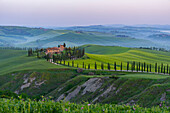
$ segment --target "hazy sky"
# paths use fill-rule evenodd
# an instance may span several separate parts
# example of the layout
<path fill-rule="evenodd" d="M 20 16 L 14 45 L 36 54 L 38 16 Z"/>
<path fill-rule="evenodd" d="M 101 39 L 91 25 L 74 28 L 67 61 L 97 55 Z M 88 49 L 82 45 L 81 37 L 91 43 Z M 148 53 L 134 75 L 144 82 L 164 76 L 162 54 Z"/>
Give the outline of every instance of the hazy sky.
<path fill-rule="evenodd" d="M 170 0 L 0 0 L 0 25 L 18 25 L 41 26 L 62 26 L 83 25 L 106 24 L 170 24 Z"/>

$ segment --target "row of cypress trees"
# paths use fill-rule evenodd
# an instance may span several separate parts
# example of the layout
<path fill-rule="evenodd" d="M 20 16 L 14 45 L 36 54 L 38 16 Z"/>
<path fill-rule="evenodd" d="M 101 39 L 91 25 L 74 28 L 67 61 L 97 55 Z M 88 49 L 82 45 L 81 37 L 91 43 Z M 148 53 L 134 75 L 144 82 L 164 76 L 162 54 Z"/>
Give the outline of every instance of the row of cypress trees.
<path fill-rule="evenodd" d="M 139 72 L 149 72 L 147 73 L 152 72 L 159 73 L 170 74 L 170 68 L 168 64 L 166 66 L 162 63 L 161 65 L 158 65 L 158 63 L 155 63 L 155 65 L 140 62 L 138 62 L 132 61 L 134 62 L 129 63 L 131 62 L 126 62 L 128 63 L 124 65 L 126 65 L 126 71 Z M 114 69 L 112 69 L 116 71 L 118 70 L 123 71 L 123 64 L 121 61 L 120 65 L 116 65 L 118 64 L 115 62 L 114 63 Z M 100 66 L 100 69 L 104 70 L 104 65 L 104 63 L 100 63 L 102 64 L 100 65 L 95 62 L 94 64 L 94 68 L 95 70 L 99 69 Z M 69 61 L 67 65 L 65 62 L 65 59 L 64 61 L 64 65 L 75 67 L 77 67 L 78 69 L 79 65 L 78 63 L 76 66 L 73 60 L 71 63 Z M 83 61 L 82 68 L 87 69 L 91 69 L 91 65 L 89 64 L 86 65 Z M 105 70 L 111 70 L 111 65 L 112 64 L 109 63 L 105 64 L 105 66 L 108 68 L 105 68 Z M 62 62 L 63 61 L 58 62 L 58 61 L 56 62 L 61 64 Z M 154 70 L 152 69 L 155 68 Z"/>

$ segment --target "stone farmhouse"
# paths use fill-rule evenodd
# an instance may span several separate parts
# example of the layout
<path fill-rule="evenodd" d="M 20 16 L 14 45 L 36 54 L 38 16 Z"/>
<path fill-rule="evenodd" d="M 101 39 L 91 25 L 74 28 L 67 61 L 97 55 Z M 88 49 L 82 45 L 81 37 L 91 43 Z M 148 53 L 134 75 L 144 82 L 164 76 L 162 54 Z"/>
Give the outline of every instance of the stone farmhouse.
<path fill-rule="evenodd" d="M 45 53 L 48 54 L 48 53 L 53 54 L 60 54 L 63 50 L 64 52 L 65 46 L 63 45 L 59 45 L 59 47 L 47 48 Z"/>

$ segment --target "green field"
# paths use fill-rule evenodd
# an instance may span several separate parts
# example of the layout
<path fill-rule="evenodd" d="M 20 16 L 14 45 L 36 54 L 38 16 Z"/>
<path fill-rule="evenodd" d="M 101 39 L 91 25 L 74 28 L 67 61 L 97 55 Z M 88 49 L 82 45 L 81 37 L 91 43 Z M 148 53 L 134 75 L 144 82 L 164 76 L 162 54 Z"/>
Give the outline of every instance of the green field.
<path fill-rule="evenodd" d="M 12 72 L 16 71 L 27 70 L 45 69 L 52 69 L 59 68 L 63 68 L 63 66 L 59 66 L 52 64 L 48 62 L 44 59 L 38 59 L 34 56 L 32 57 L 28 57 L 27 55 L 27 51 L 21 50 L 1 50 L 0 48 L 0 54 L 1 52 L 0 59 L 0 75 L 1 75 Z"/>
<path fill-rule="evenodd" d="M 126 70 L 127 62 L 130 62 L 130 67 L 131 65 L 131 64 L 134 60 L 137 64 L 139 62 L 144 63 L 144 62 L 149 65 L 151 64 L 152 68 L 152 71 L 154 71 L 155 62 L 159 64 L 157 65 L 161 65 L 162 62 L 166 67 L 168 63 L 170 66 L 170 52 L 164 52 L 152 50 L 138 49 L 127 48 L 123 47 L 119 47 L 113 46 L 114 47 L 106 46 L 90 45 L 86 45 L 82 47 L 85 47 L 86 55 L 89 57 L 85 58 L 74 60 L 75 68 L 77 65 L 78 64 L 82 69 L 83 65 L 83 61 L 85 64 L 87 69 L 88 64 L 90 64 L 90 68 L 94 70 L 94 66 L 95 62 L 96 62 L 98 66 L 97 69 L 101 69 L 101 63 L 104 63 L 104 69 L 107 69 L 107 63 L 109 63 L 111 64 L 111 68 L 113 71 L 114 67 L 114 62 L 118 63 L 117 64 L 117 70 L 120 70 L 120 65 L 122 61 L 123 65 L 123 70 Z M 67 62 L 66 60 L 66 65 L 69 61 L 71 65 L 71 62 L 73 61 L 68 60 Z"/>

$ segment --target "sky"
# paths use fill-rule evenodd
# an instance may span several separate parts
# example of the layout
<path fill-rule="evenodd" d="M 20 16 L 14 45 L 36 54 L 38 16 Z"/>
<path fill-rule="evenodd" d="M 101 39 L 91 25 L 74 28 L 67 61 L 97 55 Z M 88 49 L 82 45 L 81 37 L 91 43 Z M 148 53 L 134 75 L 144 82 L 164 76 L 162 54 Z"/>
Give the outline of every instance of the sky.
<path fill-rule="evenodd" d="M 128 25 L 135 24 L 170 24 L 170 0 L 0 0 L 0 25 L 11 25 L 34 26 L 55 26 L 60 27 L 67 26 L 90 25 L 94 25 L 117 24 L 124 24 Z"/>

